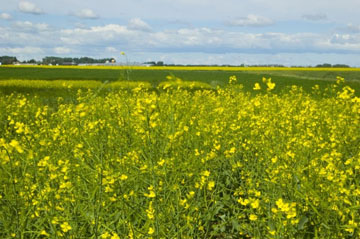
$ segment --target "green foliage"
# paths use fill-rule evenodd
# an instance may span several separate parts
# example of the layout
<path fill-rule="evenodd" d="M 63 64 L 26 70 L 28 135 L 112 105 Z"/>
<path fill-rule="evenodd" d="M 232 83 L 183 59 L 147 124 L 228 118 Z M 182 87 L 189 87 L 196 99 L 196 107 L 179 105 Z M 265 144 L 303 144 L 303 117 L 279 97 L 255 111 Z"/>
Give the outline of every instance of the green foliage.
<path fill-rule="evenodd" d="M 3 65 L 8 65 L 18 62 L 17 58 L 12 56 L 0 56 L 0 63 Z"/>

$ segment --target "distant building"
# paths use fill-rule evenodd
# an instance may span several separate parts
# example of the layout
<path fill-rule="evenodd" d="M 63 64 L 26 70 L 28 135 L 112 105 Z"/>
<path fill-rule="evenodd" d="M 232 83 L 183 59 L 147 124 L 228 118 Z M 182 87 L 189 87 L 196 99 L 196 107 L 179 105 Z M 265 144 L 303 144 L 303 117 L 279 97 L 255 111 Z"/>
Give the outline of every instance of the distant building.
<path fill-rule="evenodd" d="M 0 67 L 2 65 L 1 61 L 0 63 Z"/>

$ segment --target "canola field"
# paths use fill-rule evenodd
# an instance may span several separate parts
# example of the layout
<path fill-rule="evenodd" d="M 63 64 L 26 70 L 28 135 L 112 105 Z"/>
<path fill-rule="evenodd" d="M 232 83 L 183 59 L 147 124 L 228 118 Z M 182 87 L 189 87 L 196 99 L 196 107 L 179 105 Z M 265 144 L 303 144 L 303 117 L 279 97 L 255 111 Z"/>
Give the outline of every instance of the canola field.
<path fill-rule="evenodd" d="M 155 87 L 148 82 L 130 81 L 102 84 L 91 81 L 83 85 L 69 81 L 40 81 L 19 80 L 0 81 L 3 84 L 16 84 L 34 88 L 42 86 L 57 91 L 61 89 L 77 92 L 72 101 L 67 100 L 65 95 L 48 105 L 41 95 L 25 93 L 0 93 L 0 238 L 97 238 L 101 239 L 138 238 L 359 238 L 360 210 L 360 99 L 353 88 L 340 77 L 335 78 L 326 88 L 315 83 L 309 92 L 296 85 L 290 86 L 287 91 L 277 92 L 278 83 L 275 78 L 264 77 L 253 81 L 249 92 L 238 77 L 231 75 L 221 87 L 195 81 L 184 81 L 170 74 L 166 80 Z"/>

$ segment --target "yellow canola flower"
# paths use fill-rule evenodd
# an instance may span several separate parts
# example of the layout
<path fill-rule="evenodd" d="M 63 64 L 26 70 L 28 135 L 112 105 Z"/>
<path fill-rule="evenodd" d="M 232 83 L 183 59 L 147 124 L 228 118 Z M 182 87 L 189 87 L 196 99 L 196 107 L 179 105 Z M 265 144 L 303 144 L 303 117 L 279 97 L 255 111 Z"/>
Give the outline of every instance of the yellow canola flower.
<path fill-rule="evenodd" d="M 144 193 L 144 197 L 145 196 L 149 198 L 155 198 L 156 196 L 156 195 L 153 189 L 153 186 L 150 186 L 148 187 L 149 193 Z"/>
<path fill-rule="evenodd" d="M 276 201 L 276 204 L 280 211 L 285 213 L 288 216 L 286 216 L 288 219 L 296 217 L 296 203 L 285 203 L 281 198 Z M 271 210 L 275 213 L 278 211 L 275 209 Z"/>
<path fill-rule="evenodd" d="M 71 230 L 73 228 L 67 223 L 69 222 L 65 222 L 60 225 L 60 226 L 63 232 L 67 232 Z"/>
<path fill-rule="evenodd" d="M 44 230 L 43 229 L 40 233 L 40 235 L 42 235 L 48 237 L 51 235 L 49 234 Z"/>
<path fill-rule="evenodd" d="M 112 234 L 111 239 L 120 239 L 120 238 L 117 233 L 113 233 L 113 236 Z"/>
<path fill-rule="evenodd" d="M 155 232 L 154 228 L 152 227 L 150 227 L 148 231 L 148 234 L 151 235 Z"/>
<path fill-rule="evenodd" d="M 16 140 L 12 140 L 9 144 L 10 146 L 14 148 L 17 152 L 21 153 L 25 152 L 24 151 L 21 147 L 18 141 Z"/>
<path fill-rule="evenodd" d="M 255 199 L 250 205 L 251 205 L 251 207 L 255 209 L 259 207 L 259 199 Z"/>
<path fill-rule="evenodd" d="M 111 234 L 108 232 L 103 233 L 100 237 L 102 239 L 106 239 L 110 238 Z"/>
<path fill-rule="evenodd" d="M 253 90 L 261 90 L 261 87 L 259 83 L 255 83 L 254 88 L 253 86 Z"/>
<path fill-rule="evenodd" d="M 147 216 L 150 220 L 153 220 L 155 218 L 154 213 L 155 215 L 155 211 L 152 205 L 153 202 L 151 201 L 149 204 L 149 206 L 147 210 L 146 208 Z"/>
<path fill-rule="evenodd" d="M 208 185 L 207 187 L 209 191 L 212 191 L 215 186 L 215 182 L 214 181 L 210 181 L 209 180 Z"/>
<path fill-rule="evenodd" d="M 338 76 L 335 78 L 337 79 L 336 82 L 338 84 L 344 83 L 345 81 L 346 80 L 342 77 Z"/>
<path fill-rule="evenodd" d="M 274 89 L 275 87 L 275 83 L 271 82 L 271 78 L 269 78 L 267 82 L 267 84 L 266 82 L 268 89 L 267 87 L 267 91 L 270 91 Z"/>
<path fill-rule="evenodd" d="M 190 199 L 194 197 L 195 193 L 194 191 L 190 191 L 187 195 L 187 198 Z"/>
<path fill-rule="evenodd" d="M 255 221 L 259 218 L 254 214 L 250 214 L 249 218 L 251 221 Z"/>
<path fill-rule="evenodd" d="M 231 76 L 229 78 L 229 84 L 233 84 L 236 83 L 237 79 L 235 75 Z"/>
<path fill-rule="evenodd" d="M 208 177 L 210 175 L 210 171 L 206 170 L 204 171 L 200 174 L 206 177 Z"/>

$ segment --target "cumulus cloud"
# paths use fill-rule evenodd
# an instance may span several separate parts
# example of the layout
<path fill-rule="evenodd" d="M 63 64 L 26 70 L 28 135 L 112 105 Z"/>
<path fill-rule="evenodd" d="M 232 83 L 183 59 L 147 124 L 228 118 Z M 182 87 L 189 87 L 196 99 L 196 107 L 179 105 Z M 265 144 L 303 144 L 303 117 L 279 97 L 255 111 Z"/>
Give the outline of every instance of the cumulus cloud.
<path fill-rule="evenodd" d="M 60 55 L 67 54 L 71 53 L 71 49 L 66 47 L 56 47 L 53 49 L 55 53 Z"/>
<path fill-rule="evenodd" d="M 13 19 L 12 18 L 12 16 L 10 14 L 6 13 L 1 13 L 0 15 L 0 19 L 7 20 Z"/>
<path fill-rule="evenodd" d="M 18 5 L 18 8 L 21 12 L 26 13 L 33 14 L 37 15 L 45 13 L 43 11 L 43 10 L 36 6 L 34 3 L 26 1 L 20 1 Z"/>
<path fill-rule="evenodd" d="M 145 22 L 142 19 L 138 18 L 134 18 L 129 21 L 128 28 L 132 30 L 147 31 L 151 31 L 151 27 Z"/>
<path fill-rule="evenodd" d="M 13 23 L 13 27 L 18 30 L 25 31 L 45 31 L 49 30 L 49 25 L 45 23 L 33 23 L 29 21 L 15 21 L 17 22 Z"/>
<path fill-rule="evenodd" d="M 250 14 L 246 17 L 243 17 L 231 20 L 226 23 L 226 24 L 231 26 L 248 27 L 262 27 L 272 25 L 274 24 L 274 21 L 268 18 L 261 16 Z"/>
<path fill-rule="evenodd" d="M 310 21 L 320 21 L 327 20 L 327 15 L 323 14 L 305 14 L 301 17 L 304 19 Z"/>
<path fill-rule="evenodd" d="M 360 34 L 353 35 L 347 34 L 334 34 L 332 37 L 330 42 L 336 44 L 344 45 L 347 47 L 351 46 L 349 45 L 358 46 L 360 49 Z"/>
<path fill-rule="evenodd" d="M 132 31 L 128 30 L 126 26 L 115 24 L 110 24 L 103 26 L 96 26 L 85 29 L 83 28 L 68 29 L 64 29 L 60 31 L 60 40 L 65 44 L 74 45 L 93 44 L 97 44 L 101 43 L 104 44 L 112 41 L 114 42 L 121 43 L 127 40 L 129 40 L 132 36 L 136 37 L 136 33 Z"/>
<path fill-rule="evenodd" d="M 74 14 L 72 14 L 80 18 L 87 19 L 97 19 L 100 17 L 91 9 L 81 9 L 81 10 L 77 12 Z"/>

